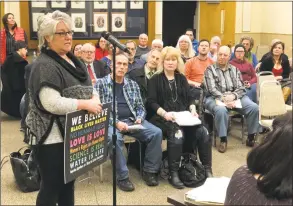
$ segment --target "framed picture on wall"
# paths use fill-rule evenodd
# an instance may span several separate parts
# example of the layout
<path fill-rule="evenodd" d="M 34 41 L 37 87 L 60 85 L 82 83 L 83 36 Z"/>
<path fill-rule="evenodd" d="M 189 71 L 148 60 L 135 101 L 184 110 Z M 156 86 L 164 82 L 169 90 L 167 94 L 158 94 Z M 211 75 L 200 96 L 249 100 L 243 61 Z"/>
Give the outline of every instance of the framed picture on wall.
<path fill-rule="evenodd" d="M 112 24 L 112 32 L 125 32 L 126 30 L 126 13 L 124 12 L 115 12 L 117 13 L 113 13 L 111 14 Z"/>
<path fill-rule="evenodd" d="M 71 0 L 71 8 L 78 9 L 84 9 L 85 7 L 85 1 L 79 0 Z"/>
<path fill-rule="evenodd" d="M 46 8 L 47 6 L 47 2 L 45 1 L 32 1 L 31 3 L 31 7 L 34 8 Z"/>
<path fill-rule="evenodd" d="M 94 9 L 108 9 L 108 1 L 94 1 Z"/>
<path fill-rule="evenodd" d="M 130 1 L 130 9 L 143 9 L 143 1 L 142 0 L 138 1 L 134 0 L 135 1 Z"/>
<path fill-rule="evenodd" d="M 85 13 L 73 13 L 71 14 L 72 22 L 72 27 L 74 32 L 86 32 L 86 28 Z"/>
<path fill-rule="evenodd" d="M 37 22 L 40 17 L 44 15 L 44 13 L 32 13 L 32 17 L 33 23 L 32 21 L 33 25 L 32 23 L 33 32 L 37 32 L 38 26 Z"/>
<path fill-rule="evenodd" d="M 112 1 L 112 9 L 126 9 L 126 2 L 125 1 L 115 0 L 117 1 Z"/>
<path fill-rule="evenodd" d="M 55 0 L 57 1 L 51 1 L 51 8 L 66 8 L 66 4 L 67 2 L 63 0 L 64 1 L 60 0 Z"/>
<path fill-rule="evenodd" d="M 106 12 L 95 12 L 94 15 L 94 32 L 99 32 L 108 31 L 108 13 Z"/>

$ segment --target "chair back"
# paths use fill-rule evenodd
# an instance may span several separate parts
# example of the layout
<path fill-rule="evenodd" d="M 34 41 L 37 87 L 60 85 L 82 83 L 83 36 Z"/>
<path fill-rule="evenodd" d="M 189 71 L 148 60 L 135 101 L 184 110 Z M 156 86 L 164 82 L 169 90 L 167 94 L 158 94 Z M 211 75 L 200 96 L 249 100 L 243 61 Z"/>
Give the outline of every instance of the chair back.
<path fill-rule="evenodd" d="M 256 48 L 256 54 L 255 52 L 258 61 L 262 59 L 261 58 L 263 57 L 263 55 L 270 51 L 270 47 L 267 45 L 258 45 Z"/>
<path fill-rule="evenodd" d="M 260 120 L 264 117 L 270 117 L 282 115 L 286 113 L 287 112 L 285 102 L 283 96 L 281 85 L 278 81 L 274 80 L 275 81 L 266 80 L 261 83 L 260 88 L 259 108 L 259 112 Z"/>
<path fill-rule="evenodd" d="M 259 102 L 260 92 L 260 85 L 265 81 L 277 81 L 274 76 L 272 72 L 268 71 L 262 71 L 264 72 L 257 73 L 257 87 L 256 91 L 257 95 L 257 103 Z"/>

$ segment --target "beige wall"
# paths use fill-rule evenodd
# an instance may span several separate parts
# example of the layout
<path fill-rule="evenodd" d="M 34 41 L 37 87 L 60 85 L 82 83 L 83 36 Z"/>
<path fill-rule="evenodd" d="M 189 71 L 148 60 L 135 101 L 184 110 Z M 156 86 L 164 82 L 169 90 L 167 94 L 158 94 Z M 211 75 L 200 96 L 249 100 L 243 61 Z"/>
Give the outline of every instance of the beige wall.
<path fill-rule="evenodd" d="M 255 46 L 253 50 L 255 52 L 257 45 L 270 45 L 272 39 L 277 38 L 281 39 L 285 44 L 285 52 L 288 56 L 292 57 L 292 2 L 237 2 L 236 7 L 236 15 L 235 40 L 237 44 L 241 36 L 246 35 L 251 36 L 255 41 Z"/>

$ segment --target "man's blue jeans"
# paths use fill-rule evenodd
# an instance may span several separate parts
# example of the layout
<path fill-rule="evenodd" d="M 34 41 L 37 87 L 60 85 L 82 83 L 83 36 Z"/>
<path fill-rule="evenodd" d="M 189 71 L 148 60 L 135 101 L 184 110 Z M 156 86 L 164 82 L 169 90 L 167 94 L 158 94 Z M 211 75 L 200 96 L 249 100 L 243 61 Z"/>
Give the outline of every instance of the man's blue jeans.
<path fill-rule="evenodd" d="M 256 99 L 257 94 L 256 93 L 256 83 L 255 83 L 253 84 L 252 84 L 250 88 L 246 88 L 246 92 L 248 93 L 246 93 L 249 98 L 250 98 L 255 104 L 257 100 Z"/>
<path fill-rule="evenodd" d="M 130 133 L 125 133 L 137 139 L 141 142 L 147 145 L 145 153 L 145 156 L 143 170 L 150 173 L 155 173 L 159 172 L 162 156 L 162 151 L 161 147 L 162 139 L 162 130 L 150 123 L 146 120 L 142 121 L 142 125 L 145 129 L 135 131 Z M 124 142 L 123 135 L 117 128 L 116 132 L 117 136 L 116 153 L 116 164 L 117 180 L 122 180 L 128 178 L 128 169 L 126 163 L 126 159 L 123 154 L 123 150 Z M 111 150 L 112 141 L 113 127 L 109 125 L 108 132 L 108 141 L 110 157 L 112 157 L 112 148 Z"/>

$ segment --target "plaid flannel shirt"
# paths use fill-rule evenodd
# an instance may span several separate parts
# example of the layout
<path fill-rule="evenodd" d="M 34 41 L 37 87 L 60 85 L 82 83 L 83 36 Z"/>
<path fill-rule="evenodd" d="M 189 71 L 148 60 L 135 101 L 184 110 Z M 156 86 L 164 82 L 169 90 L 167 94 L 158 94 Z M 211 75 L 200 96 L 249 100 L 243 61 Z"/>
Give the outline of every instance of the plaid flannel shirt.
<path fill-rule="evenodd" d="M 136 120 L 140 119 L 143 121 L 146 115 L 146 111 L 141 97 L 140 90 L 138 84 L 134 81 L 124 77 L 123 93 L 126 101 L 129 107 L 129 108 Z M 102 104 L 108 103 L 112 103 L 113 101 L 113 81 L 111 78 L 110 74 L 102 78 L 98 79 L 94 87 L 94 89 L 98 92 L 100 100 Z M 118 117 L 117 96 L 116 99 L 116 124 L 119 120 Z M 113 116 L 111 112 L 109 124 L 113 126 Z M 113 107 L 112 110 L 113 112 Z"/>
<path fill-rule="evenodd" d="M 242 78 L 241 72 L 234 66 L 230 64 L 226 65 L 228 67 L 226 71 L 222 71 L 217 64 L 216 62 L 215 64 L 208 66 L 204 74 L 204 85 L 207 92 L 207 96 L 211 96 L 215 98 L 216 99 L 221 99 L 224 93 L 229 91 L 236 95 L 236 99 L 241 99 L 245 94 L 246 96 L 246 92 Z"/>

